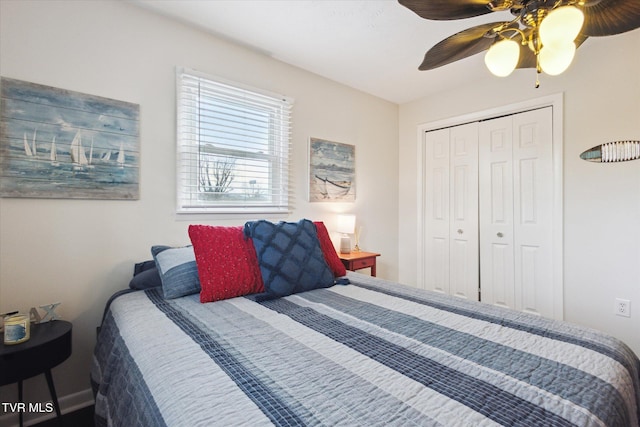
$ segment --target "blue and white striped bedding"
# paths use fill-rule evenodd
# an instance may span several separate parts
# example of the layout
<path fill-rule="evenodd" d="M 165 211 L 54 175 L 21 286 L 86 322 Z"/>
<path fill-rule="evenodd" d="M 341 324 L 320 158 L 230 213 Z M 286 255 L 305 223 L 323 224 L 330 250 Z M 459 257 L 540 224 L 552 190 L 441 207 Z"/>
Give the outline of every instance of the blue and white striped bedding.
<path fill-rule="evenodd" d="M 259 303 L 246 296 L 202 305 L 197 294 L 165 301 L 158 289 L 129 293 L 114 299 L 102 326 L 92 368 L 97 425 L 130 426 L 296 425 L 363 426 L 477 426 L 506 425 L 539 426 L 639 426 L 640 362 L 630 349 L 612 337 L 577 326 L 402 286 L 350 272 L 351 285 L 319 289 Z"/>

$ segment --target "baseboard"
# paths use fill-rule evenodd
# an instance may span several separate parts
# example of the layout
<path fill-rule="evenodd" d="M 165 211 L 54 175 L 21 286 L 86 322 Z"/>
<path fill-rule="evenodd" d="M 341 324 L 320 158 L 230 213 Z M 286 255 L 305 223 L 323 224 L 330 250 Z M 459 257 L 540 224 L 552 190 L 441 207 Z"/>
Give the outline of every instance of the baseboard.
<path fill-rule="evenodd" d="M 62 415 L 63 414 L 70 413 L 94 404 L 93 394 L 91 388 L 75 393 L 60 397 L 58 398 Z M 33 414 L 25 414 L 25 420 L 24 425 L 27 426 L 33 425 L 47 420 L 55 418 L 56 414 L 53 412 L 32 417 Z M 9 413 L 0 416 L 0 427 L 18 427 L 19 419 L 17 413 Z"/>

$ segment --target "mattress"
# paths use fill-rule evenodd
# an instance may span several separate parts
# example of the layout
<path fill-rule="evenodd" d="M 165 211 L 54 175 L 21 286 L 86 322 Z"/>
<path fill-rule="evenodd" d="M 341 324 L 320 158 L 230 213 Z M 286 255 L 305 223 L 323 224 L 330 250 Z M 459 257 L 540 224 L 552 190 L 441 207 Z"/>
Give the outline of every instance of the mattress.
<path fill-rule="evenodd" d="M 330 426 L 494 426 L 639 426 L 640 387 L 639 359 L 625 344 L 608 335 L 579 326 L 434 293 L 351 272 L 350 283 L 259 302 L 249 296 L 202 304 L 196 294 L 165 301 L 159 288 L 127 293 L 114 299 L 107 309 L 94 353 L 91 380 L 95 395 L 96 425 L 139 426 L 325 425 Z"/>

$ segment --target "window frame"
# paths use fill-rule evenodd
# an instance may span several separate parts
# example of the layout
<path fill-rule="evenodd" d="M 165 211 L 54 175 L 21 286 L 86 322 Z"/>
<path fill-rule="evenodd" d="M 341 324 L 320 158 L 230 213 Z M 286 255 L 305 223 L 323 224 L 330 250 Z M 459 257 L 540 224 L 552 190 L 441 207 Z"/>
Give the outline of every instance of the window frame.
<path fill-rule="evenodd" d="M 181 214 L 197 213 L 222 214 L 287 214 L 291 213 L 292 185 L 290 173 L 291 151 L 291 113 L 294 101 L 292 98 L 219 77 L 182 67 L 176 67 L 176 213 Z M 229 96 L 243 108 L 254 113 L 263 109 L 267 118 L 266 135 L 267 152 L 253 151 L 224 143 L 222 147 L 215 147 L 213 143 L 204 140 L 202 119 L 205 112 L 215 112 L 215 106 L 205 111 L 199 109 L 204 103 L 200 90 L 202 83 L 209 88 L 224 88 L 225 96 Z M 265 162 L 268 201 L 249 201 L 250 197 L 249 189 L 245 186 L 244 200 L 230 201 L 222 201 L 203 196 L 206 192 L 200 189 L 200 178 L 203 159 L 203 155 L 230 157 L 236 159 Z M 185 85 L 185 79 L 198 82 L 194 85 Z M 219 99 L 210 94 L 210 100 L 220 103 Z M 197 88 L 199 94 L 195 95 L 190 91 Z M 193 109 L 198 112 L 189 112 L 188 109 Z"/>

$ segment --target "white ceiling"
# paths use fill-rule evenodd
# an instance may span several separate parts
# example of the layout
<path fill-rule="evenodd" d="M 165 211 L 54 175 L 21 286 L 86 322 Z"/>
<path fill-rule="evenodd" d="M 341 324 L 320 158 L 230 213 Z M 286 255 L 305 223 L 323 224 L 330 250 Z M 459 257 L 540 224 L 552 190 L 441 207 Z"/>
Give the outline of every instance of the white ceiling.
<path fill-rule="evenodd" d="M 466 28 L 483 23 L 510 19 L 510 15 L 489 14 L 474 18 L 454 21 L 431 21 L 421 18 L 394 0 L 128 0 L 138 5 L 199 27 L 215 35 L 251 48 L 277 59 L 387 100 L 400 104 L 482 78 L 491 78 L 484 65 L 482 54 L 430 71 L 417 71 L 427 49 L 441 40 Z"/>

